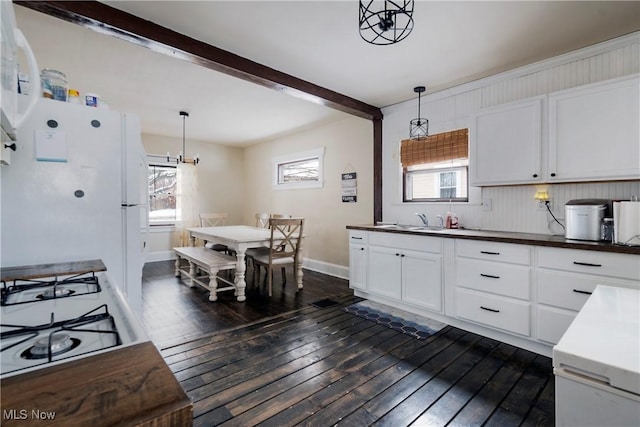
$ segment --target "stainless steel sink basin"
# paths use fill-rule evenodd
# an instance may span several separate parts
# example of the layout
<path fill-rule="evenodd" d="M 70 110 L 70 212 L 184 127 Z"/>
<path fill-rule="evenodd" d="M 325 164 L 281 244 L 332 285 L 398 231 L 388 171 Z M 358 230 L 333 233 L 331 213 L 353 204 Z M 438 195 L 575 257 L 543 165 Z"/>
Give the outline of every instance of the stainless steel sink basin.
<path fill-rule="evenodd" d="M 380 225 L 375 225 L 374 228 L 390 229 L 395 230 L 418 231 L 430 232 L 435 231 L 447 231 L 447 230 L 438 226 L 421 226 L 398 224 L 382 224 Z"/>

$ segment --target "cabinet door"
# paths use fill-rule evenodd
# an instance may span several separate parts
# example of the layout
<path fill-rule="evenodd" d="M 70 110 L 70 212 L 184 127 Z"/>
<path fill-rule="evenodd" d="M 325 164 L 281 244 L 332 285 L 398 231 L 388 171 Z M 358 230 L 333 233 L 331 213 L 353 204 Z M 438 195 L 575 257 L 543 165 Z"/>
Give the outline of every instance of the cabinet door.
<path fill-rule="evenodd" d="M 554 93 L 549 96 L 549 175 L 546 179 L 552 181 L 574 181 L 620 179 L 636 179 L 640 174 L 640 128 L 639 77 L 636 75 L 609 82 L 595 84 Z"/>
<path fill-rule="evenodd" d="M 367 247 L 363 245 L 353 245 L 349 245 L 350 253 L 349 283 L 351 288 L 356 289 L 366 290 L 367 264 Z"/>
<path fill-rule="evenodd" d="M 11 147 L 15 145 L 15 141 L 11 139 L 4 129 L 1 129 L 1 135 L 2 137 L 0 143 L 2 144 L 0 147 L 0 165 L 9 165 L 11 162 L 11 155 L 12 151 Z"/>
<path fill-rule="evenodd" d="M 491 185 L 536 182 L 542 180 L 541 163 L 541 118 L 542 96 L 530 99 L 498 106 L 481 111 L 475 118 L 475 128 L 471 134 L 471 167 L 472 185 Z"/>
<path fill-rule="evenodd" d="M 442 257 L 438 255 L 404 250 L 401 257 L 402 261 L 402 300 L 407 303 L 438 311 L 442 311 Z"/>
<path fill-rule="evenodd" d="M 401 299 L 401 251 L 398 249 L 375 246 L 369 246 L 368 273 L 368 290 L 370 293 L 399 300 Z"/>

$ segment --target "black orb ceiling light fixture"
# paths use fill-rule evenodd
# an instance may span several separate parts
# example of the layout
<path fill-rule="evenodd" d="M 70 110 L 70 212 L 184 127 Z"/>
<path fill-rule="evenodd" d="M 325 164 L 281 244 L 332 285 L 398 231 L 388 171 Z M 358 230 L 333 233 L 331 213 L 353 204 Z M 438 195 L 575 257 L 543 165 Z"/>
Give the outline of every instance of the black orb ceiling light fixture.
<path fill-rule="evenodd" d="M 407 37 L 413 29 L 413 23 L 414 0 L 400 1 L 393 1 L 369 0 L 369 1 L 359 1 L 359 30 L 361 38 L 370 43 L 376 45 L 388 45 L 396 43 Z"/>

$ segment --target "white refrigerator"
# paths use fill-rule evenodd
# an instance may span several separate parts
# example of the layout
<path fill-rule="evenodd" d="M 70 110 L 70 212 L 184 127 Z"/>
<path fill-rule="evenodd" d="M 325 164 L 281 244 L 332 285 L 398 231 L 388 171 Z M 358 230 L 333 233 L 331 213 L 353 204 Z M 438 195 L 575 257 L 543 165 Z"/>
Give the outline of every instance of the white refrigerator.
<path fill-rule="evenodd" d="M 0 168 L 1 173 L 0 238 L 0 263 L 1 267 L 94 259 L 102 259 L 107 267 L 107 274 L 125 295 L 133 312 L 141 318 L 141 282 L 148 228 L 148 213 L 147 160 L 141 141 L 140 121 L 138 116 L 41 98 L 30 116 L 17 132 L 17 150 L 13 153 L 11 165 Z"/>

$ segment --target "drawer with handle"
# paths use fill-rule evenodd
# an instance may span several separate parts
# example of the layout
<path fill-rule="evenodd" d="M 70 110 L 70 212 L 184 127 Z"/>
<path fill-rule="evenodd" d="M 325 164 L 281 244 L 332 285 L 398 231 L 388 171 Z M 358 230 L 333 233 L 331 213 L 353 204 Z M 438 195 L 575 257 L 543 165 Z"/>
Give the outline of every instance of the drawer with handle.
<path fill-rule="evenodd" d="M 458 257 L 456 260 L 456 285 L 458 286 L 477 290 L 526 300 L 530 299 L 530 294 L 532 269 L 527 266 L 494 262 Z"/>
<path fill-rule="evenodd" d="M 639 288 L 640 284 L 636 284 L 632 281 L 619 280 L 589 275 L 579 274 L 543 269 L 539 269 L 537 276 L 538 303 L 572 310 L 579 311 L 598 284 L 603 285 L 623 287 L 632 287 Z"/>
<path fill-rule="evenodd" d="M 361 230 L 350 230 L 349 233 L 349 243 L 352 244 L 361 244 L 366 245 L 368 242 L 368 232 Z"/>
<path fill-rule="evenodd" d="M 538 267 L 584 273 L 592 275 L 606 276 L 623 278 L 637 281 L 640 280 L 640 256 L 627 254 L 610 253 L 595 251 L 553 248 L 537 248 L 538 254 Z"/>
<path fill-rule="evenodd" d="M 530 336 L 530 315 L 531 305 L 528 303 L 497 296 L 493 296 L 459 288 L 456 290 L 455 309 L 455 313 L 457 317 L 465 319 L 525 336 Z"/>
<path fill-rule="evenodd" d="M 456 239 L 456 255 L 463 257 L 518 264 L 529 265 L 531 262 L 532 247 L 525 245 L 484 241 L 475 241 Z"/>

